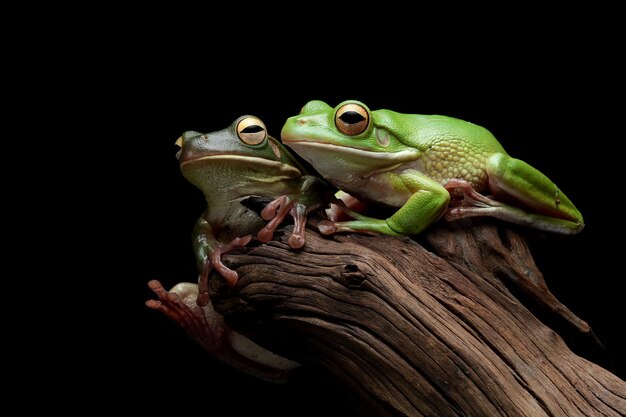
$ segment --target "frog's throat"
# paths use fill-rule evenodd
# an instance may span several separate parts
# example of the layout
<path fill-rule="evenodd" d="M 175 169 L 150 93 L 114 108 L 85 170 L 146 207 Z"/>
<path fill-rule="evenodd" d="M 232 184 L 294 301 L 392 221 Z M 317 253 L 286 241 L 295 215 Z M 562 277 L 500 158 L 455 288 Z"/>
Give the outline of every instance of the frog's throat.
<path fill-rule="evenodd" d="M 303 174 L 297 168 L 279 161 L 274 161 L 263 158 L 240 155 L 232 154 L 228 155 L 218 154 L 213 155 L 207 155 L 187 160 L 181 163 L 181 168 L 189 164 L 194 164 L 203 161 L 216 161 L 214 162 L 224 161 L 242 165 L 267 167 L 268 170 L 274 170 L 279 171 L 294 177 L 300 176 Z"/>
<path fill-rule="evenodd" d="M 351 155 L 359 158 L 400 163 L 412 161 L 419 159 L 421 152 L 416 149 L 408 149 L 397 152 L 372 151 L 337 145 L 326 143 L 310 141 L 303 141 L 293 140 L 284 143 L 291 147 L 315 148 L 338 153 L 341 154 Z"/>

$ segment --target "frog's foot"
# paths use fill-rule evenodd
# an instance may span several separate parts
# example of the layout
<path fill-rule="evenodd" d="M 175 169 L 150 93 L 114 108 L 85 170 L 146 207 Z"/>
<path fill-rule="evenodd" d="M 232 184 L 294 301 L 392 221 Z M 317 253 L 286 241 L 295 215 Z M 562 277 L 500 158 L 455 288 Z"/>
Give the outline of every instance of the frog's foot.
<path fill-rule="evenodd" d="M 277 215 L 281 207 L 284 207 L 288 199 L 287 195 L 283 195 L 274 199 L 274 200 L 270 202 L 265 206 L 261 212 L 261 218 L 267 221 L 274 219 Z"/>
<path fill-rule="evenodd" d="M 162 312 L 185 330 L 188 335 L 213 356 L 237 369 L 259 378 L 273 382 L 284 382 L 287 378 L 290 370 L 300 365 L 288 359 L 275 354 L 256 344 L 244 336 L 232 330 L 225 325 L 223 317 L 214 310 L 211 303 L 202 308 L 194 304 L 198 294 L 198 286 L 190 283 L 180 283 L 173 287 L 168 293 L 159 282 L 153 279 L 148 285 L 157 296 L 159 300 L 147 300 L 146 305 L 151 308 Z"/>
<path fill-rule="evenodd" d="M 170 292 L 166 291 L 159 281 L 153 280 L 148 283 L 149 288 L 158 296 L 157 300 L 150 299 L 145 303 L 148 307 L 161 312 L 171 319 L 184 329 L 188 335 L 209 352 L 215 352 L 218 346 L 222 344 L 224 339 L 224 326 L 220 316 L 216 315 L 208 302 L 206 307 L 200 307 L 193 302 L 197 296 L 198 287 L 194 284 L 188 283 L 183 283 L 177 284 Z M 214 316 L 206 313 L 207 308 Z M 207 319 L 212 318 L 211 323 Z"/>
<path fill-rule="evenodd" d="M 445 220 L 451 221 L 466 217 L 483 216 L 493 216 L 498 209 L 505 207 L 503 203 L 478 193 L 469 182 L 457 179 L 451 179 L 443 186 L 450 193 L 450 202 L 447 210 L 443 216 Z"/>
<path fill-rule="evenodd" d="M 344 217 L 348 216 L 353 219 L 367 221 L 373 219 L 359 212 L 365 209 L 365 204 L 358 200 L 346 194 L 349 198 L 344 198 L 346 197 L 339 198 L 332 202 L 332 206 L 337 208 L 340 212 L 344 213 Z M 337 220 L 329 219 L 336 222 L 338 221 Z"/>
<path fill-rule="evenodd" d="M 307 210 L 306 206 L 300 203 L 292 201 L 288 196 L 283 195 L 268 203 L 261 213 L 261 217 L 265 220 L 269 220 L 268 224 L 258 232 L 257 239 L 264 244 L 272 239 L 275 231 L 288 214 L 292 216 L 294 221 L 294 226 L 292 234 L 288 241 L 289 246 L 294 249 L 298 249 L 303 247 L 306 241 L 305 234 L 305 229 L 307 218 Z"/>
<path fill-rule="evenodd" d="M 388 223 L 384 220 L 379 219 L 375 219 L 357 212 L 348 207 L 346 203 L 343 199 L 336 199 L 332 204 L 342 212 L 356 220 L 343 221 L 323 220 L 316 225 L 321 234 L 326 235 L 331 235 L 337 233 L 361 233 L 373 235 L 378 235 L 382 234 L 391 235 L 400 235 L 390 228 Z"/>
<path fill-rule="evenodd" d="M 325 210 L 325 214 L 330 221 L 336 222 L 348 220 L 350 218 L 355 218 L 366 209 L 366 204 L 349 194 L 339 190 L 335 195 L 331 202 L 331 207 Z"/>
<path fill-rule="evenodd" d="M 265 243 L 269 242 L 273 237 L 275 231 L 289 213 L 293 205 L 287 196 L 283 195 L 268 203 L 261 213 L 261 217 L 265 220 L 269 220 L 268 224 L 259 231 L 257 235 L 257 238 L 260 242 Z"/>

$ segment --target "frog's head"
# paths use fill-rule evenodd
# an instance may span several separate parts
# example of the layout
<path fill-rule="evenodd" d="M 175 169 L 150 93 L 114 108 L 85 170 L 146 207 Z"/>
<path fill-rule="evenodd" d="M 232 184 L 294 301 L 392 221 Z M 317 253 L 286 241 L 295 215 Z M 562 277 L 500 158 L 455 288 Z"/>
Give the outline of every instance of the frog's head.
<path fill-rule="evenodd" d="M 268 135 L 267 130 L 263 122 L 257 117 L 248 115 L 237 118 L 228 128 L 219 131 L 203 134 L 193 131 L 186 131 L 176 142 L 180 149 L 177 154 L 184 177 L 204 191 L 213 188 L 216 183 L 224 183 L 236 177 L 240 179 L 243 175 L 249 178 L 255 176 L 259 179 L 272 177 L 293 178 L 301 176 L 304 171 L 291 154 L 275 139 Z"/>
<path fill-rule="evenodd" d="M 351 100 L 340 103 L 335 109 L 321 101 L 311 101 L 304 106 L 299 115 L 289 118 L 282 129 L 281 136 L 283 142 L 315 167 L 321 175 L 330 180 L 341 176 L 352 175 L 366 176 L 373 173 L 388 170 L 407 162 L 419 159 L 420 152 L 409 144 L 403 142 L 399 139 L 405 137 L 403 124 L 398 119 L 403 115 L 387 110 L 370 111 L 366 105 L 358 101 Z"/>

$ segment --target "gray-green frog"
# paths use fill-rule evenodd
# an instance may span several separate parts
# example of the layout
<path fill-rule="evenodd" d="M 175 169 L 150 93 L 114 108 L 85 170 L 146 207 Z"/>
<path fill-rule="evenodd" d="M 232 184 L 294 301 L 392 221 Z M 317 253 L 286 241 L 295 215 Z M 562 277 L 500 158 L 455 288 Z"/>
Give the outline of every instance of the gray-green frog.
<path fill-rule="evenodd" d="M 193 245 L 200 274 L 198 304 L 205 305 L 208 301 L 208 290 L 207 285 L 209 272 L 214 269 L 224 277 L 230 287 L 236 286 L 238 274 L 224 265 L 221 260 L 222 255 L 233 248 L 246 245 L 255 236 L 262 242 L 267 242 L 272 238 L 274 231 L 289 213 L 294 219 L 294 228 L 288 244 L 293 248 L 299 248 L 305 245 L 305 226 L 308 212 L 326 207 L 328 196 L 332 197 L 329 184 L 308 174 L 284 146 L 268 134 L 264 123 L 257 117 L 246 115 L 237 119 L 227 128 L 220 131 L 204 134 L 191 131 L 185 132 L 176 142 L 181 148 L 177 155 L 183 176 L 202 191 L 207 203 L 207 208 L 197 222 L 193 232 Z M 273 199 L 261 212 L 261 218 L 253 211 L 241 204 L 244 199 L 252 196 Z"/>
<path fill-rule="evenodd" d="M 583 217 L 573 204 L 550 179 L 527 163 L 509 156 L 493 135 L 483 127 L 451 117 L 432 115 L 404 114 L 384 109 L 371 111 L 361 102 L 352 100 L 343 102 L 334 108 L 321 101 L 311 101 L 304 106 L 298 116 L 289 117 L 281 132 L 283 142 L 311 164 L 330 183 L 359 199 L 385 204 L 399 209 L 387 219 L 375 219 L 344 209 L 355 220 L 342 222 L 330 221 L 319 222 L 321 233 L 352 232 L 367 232 L 394 235 L 415 235 L 444 215 L 447 220 L 476 216 L 488 216 L 550 232 L 574 235 L 584 228 Z"/>

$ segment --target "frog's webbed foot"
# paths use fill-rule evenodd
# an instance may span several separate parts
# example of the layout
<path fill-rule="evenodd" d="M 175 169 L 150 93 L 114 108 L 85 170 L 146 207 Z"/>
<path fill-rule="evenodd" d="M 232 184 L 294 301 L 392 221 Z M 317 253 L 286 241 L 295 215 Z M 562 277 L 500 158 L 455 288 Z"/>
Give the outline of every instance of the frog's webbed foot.
<path fill-rule="evenodd" d="M 293 218 L 294 224 L 293 230 L 289 238 L 288 243 L 291 248 L 296 249 L 302 248 L 306 242 L 306 238 L 305 231 L 309 213 L 315 211 L 321 211 L 329 206 L 330 203 L 336 200 L 332 193 L 336 190 L 323 180 L 317 177 L 307 174 L 300 177 L 300 189 L 278 197 L 265 206 L 261 213 L 261 217 L 265 220 L 269 221 L 264 228 L 259 231 L 256 238 L 263 243 L 265 243 L 271 240 L 275 231 L 288 214 Z"/>
<path fill-rule="evenodd" d="M 450 193 L 450 202 L 447 210 L 444 214 L 444 219 L 448 221 L 453 221 L 464 217 L 487 216 L 493 216 L 495 212 L 506 206 L 503 203 L 478 193 L 469 182 L 457 179 L 451 179 L 443 186 Z"/>
<path fill-rule="evenodd" d="M 389 229 L 387 222 L 384 220 L 371 218 L 352 209 L 355 208 L 363 209 L 363 203 L 353 198 L 348 200 L 343 196 L 332 201 L 332 208 L 326 211 L 327 214 L 332 213 L 330 220 L 324 220 L 319 222 L 317 226 L 321 234 L 328 235 L 348 232 L 357 233 L 361 233 L 373 235 L 384 234 L 394 234 Z M 337 221 L 337 219 L 343 219 L 347 216 L 356 220 L 346 221 Z"/>
<path fill-rule="evenodd" d="M 284 382 L 287 378 L 290 370 L 300 365 L 288 359 L 277 355 L 256 344 L 249 339 L 227 327 L 221 315 L 214 310 L 211 304 L 201 307 L 197 306 L 194 301 L 197 297 L 198 286 L 191 283 L 180 283 L 173 287 L 169 292 L 165 290 L 159 281 L 154 280 L 147 283 L 151 290 L 157 295 L 158 299 L 145 301 L 147 306 L 163 313 L 184 329 L 186 333 L 207 351 L 220 360 L 242 371 L 259 378 L 273 382 Z"/>
<path fill-rule="evenodd" d="M 208 283 L 210 272 L 214 269 L 224 278 L 228 286 L 232 288 L 236 286 L 239 278 L 237 273 L 223 264 L 220 257 L 225 254 L 237 248 L 246 246 L 252 239 L 252 235 L 248 235 L 234 239 L 226 245 L 221 245 L 210 253 L 206 261 L 206 263 L 199 276 L 198 289 L 197 304 L 202 307 L 207 305 L 209 301 L 209 296 Z"/>
<path fill-rule="evenodd" d="M 149 288 L 158 296 L 157 300 L 152 299 L 145 302 L 148 307 L 161 312 L 171 319 L 184 329 L 187 333 L 192 338 L 206 350 L 214 353 L 223 342 L 224 338 L 224 326 L 220 316 L 216 315 L 208 302 L 206 307 L 200 307 L 193 302 L 197 295 L 197 285 L 189 283 L 182 283 L 178 284 L 167 292 L 158 280 L 153 280 L 148 283 Z M 211 323 L 208 321 L 207 316 L 211 318 Z"/>
<path fill-rule="evenodd" d="M 344 221 L 354 217 L 360 213 L 366 210 L 366 204 L 349 194 L 343 191 L 338 191 L 332 198 L 330 202 L 331 203 L 329 208 L 324 211 L 329 221 L 335 222 Z M 352 215 L 348 214 L 352 212 Z"/>
<path fill-rule="evenodd" d="M 293 205 L 287 195 L 283 195 L 278 197 L 274 200 L 267 204 L 265 208 L 261 212 L 261 217 L 265 220 L 270 220 L 257 234 L 257 238 L 260 242 L 265 243 L 271 240 L 275 231 L 289 213 Z"/>
<path fill-rule="evenodd" d="M 294 221 L 294 226 L 293 231 L 288 241 L 290 247 L 294 249 L 298 249 L 303 247 L 306 241 L 305 234 L 305 230 L 307 218 L 307 210 L 306 206 L 298 202 L 292 201 L 287 195 L 283 195 L 268 203 L 261 213 L 261 217 L 265 220 L 269 220 L 268 224 L 258 232 L 257 238 L 260 242 L 265 243 L 271 240 L 275 231 L 284 220 L 287 215 L 291 215 Z"/>

